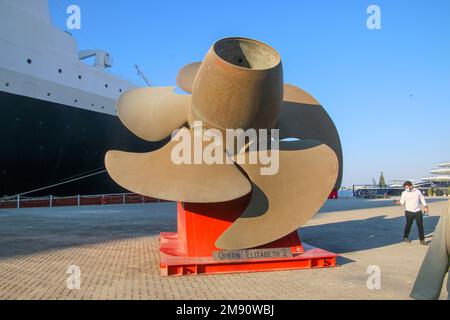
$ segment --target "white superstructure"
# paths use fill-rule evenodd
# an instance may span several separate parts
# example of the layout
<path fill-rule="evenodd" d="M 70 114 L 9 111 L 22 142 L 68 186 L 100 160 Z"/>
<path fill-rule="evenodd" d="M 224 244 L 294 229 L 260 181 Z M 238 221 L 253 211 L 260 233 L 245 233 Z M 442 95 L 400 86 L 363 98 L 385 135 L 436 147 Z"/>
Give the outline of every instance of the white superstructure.
<path fill-rule="evenodd" d="M 429 173 L 435 175 L 433 176 L 423 178 L 424 181 L 435 182 L 450 182 L 450 163 L 443 163 L 438 165 L 439 169 L 434 169 Z"/>
<path fill-rule="evenodd" d="M 50 19 L 47 0 L 0 0 L 0 90 L 6 92 L 19 95 L 53 102 L 69 106 L 112 115 L 116 115 L 115 102 L 121 93 L 136 86 L 131 83 L 105 71 L 111 65 L 109 54 L 104 51 L 86 51 L 78 52 L 76 43 L 71 35 L 53 26 Z M 93 66 L 87 64 L 80 60 L 93 55 L 97 64 Z"/>

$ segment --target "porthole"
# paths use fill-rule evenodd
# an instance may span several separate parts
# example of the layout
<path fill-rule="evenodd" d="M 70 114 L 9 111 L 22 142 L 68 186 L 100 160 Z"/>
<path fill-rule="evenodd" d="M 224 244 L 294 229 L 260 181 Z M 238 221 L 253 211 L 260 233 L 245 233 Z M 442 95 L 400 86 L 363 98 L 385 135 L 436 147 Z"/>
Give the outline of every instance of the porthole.
<path fill-rule="evenodd" d="M 102 106 L 101 109 L 104 109 L 106 107 Z"/>
<path fill-rule="evenodd" d="M 58 69 L 58 73 L 62 74 L 60 73 L 62 73 L 62 69 Z"/>
<path fill-rule="evenodd" d="M 30 64 L 32 63 L 32 60 L 31 59 L 27 59 L 27 63 Z"/>
<path fill-rule="evenodd" d="M 119 92 L 122 93 L 122 89 L 119 89 Z"/>
<path fill-rule="evenodd" d="M 78 79 L 80 79 L 81 81 L 82 77 L 81 75 L 80 75 L 78 75 Z"/>
<path fill-rule="evenodd" d="M 5 84 L 6 87 L 9 87 L 10 84 L 7 82 Z"/>
<path fill-rule="evenodd" d="M 91 107 L 94 107 L 94 104 L 91 104 Z"/>
<path fill-rule="evenodd" d="M 76 103 L 78 103 L 78 100 L 76 99 L 73 101 Z"/>
<path fill-rule="evenodd" d="M 51 96 L 51 93 L 47 93 L 47 96 Z"/>
<path fill-rule="evenodd" d="M 107 84 L 105 84 L 105 88 L 108 88 L 109 85 Z"/>

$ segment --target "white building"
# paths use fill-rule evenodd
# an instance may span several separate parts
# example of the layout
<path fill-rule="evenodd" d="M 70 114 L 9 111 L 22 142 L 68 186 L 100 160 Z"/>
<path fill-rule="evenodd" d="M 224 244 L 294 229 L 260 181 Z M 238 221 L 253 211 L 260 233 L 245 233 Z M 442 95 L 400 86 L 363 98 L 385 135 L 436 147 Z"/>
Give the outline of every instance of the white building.
<path fill-rule="evenodd" d="M 433 183 L 443 184 L 446 185 L 450 185 L 450 163 L 441 163 L 443 164 L 439 164 L 437 169 L 434 169 L 429 173 L 433 175 L 433 176 L 423 178 L 422 180 Z"/>

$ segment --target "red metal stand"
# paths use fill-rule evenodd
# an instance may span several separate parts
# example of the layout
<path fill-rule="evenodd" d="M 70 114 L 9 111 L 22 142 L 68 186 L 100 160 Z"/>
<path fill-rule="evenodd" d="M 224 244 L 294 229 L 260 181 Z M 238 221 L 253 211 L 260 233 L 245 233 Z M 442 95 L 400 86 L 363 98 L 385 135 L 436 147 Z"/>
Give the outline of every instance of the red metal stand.
<path fill-rule="evenodd" d="M 213 255 L 213 251 L 221 251 L 214 246 L 217 239 L 241 214 L 247 205 L 249 196 L 229 202 L 214 204 L 187 204 L 178 203 L 177 233 L 160 233 L 160 268 L 163 276 L 174 276 L 208 274 L 246 272 L 285 270 L 331 267 L 336 266 L 336 254 L 301 243 L 297 231 L 277 241 L 259 248 L 264 249 L 289 248 L 292 253 L 291 257 L 281 258 L 234 260 L 216 260 Z"/>
<path fill-rule="evenodd" d="M 337 199 L 339 198 L 338 194 L 338 190 L 334 189 L 333 190 L 330 195 L 329 198 L 330 199 L 335 200 L 333 199 Z"/>

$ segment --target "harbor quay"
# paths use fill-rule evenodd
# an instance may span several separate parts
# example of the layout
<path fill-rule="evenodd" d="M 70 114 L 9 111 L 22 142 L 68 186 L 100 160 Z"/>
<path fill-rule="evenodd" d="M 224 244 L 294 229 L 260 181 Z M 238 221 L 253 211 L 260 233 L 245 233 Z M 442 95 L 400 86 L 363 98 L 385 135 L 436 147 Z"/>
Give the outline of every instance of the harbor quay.
<path fill-rule="evenodd" d="M 142 300 L 151 299 L 224 299 L 252 300 L 257 299 L 381 299 L 410 299 L 409 295 L 428 247 L 419 245 L 417 232 L 414 227 L 411 234 L 412 244 L 402 243 L 402 233 L 405 219 L 402 209 L 393 205 L 392 200 L 341 199 L 328 201 L 318 214 L 298 231 L 303 242 L 337 253 L 338 267 L 334 268 L 176 277 L 162 277 L 159 268 L 159 232 L 176 231 L 176 203 L 160 203 L 83 207 L 10 209 L 0 210 L 0 299 L 13 300 L 27 299 L 82 300 L 105 299 L 109 300 L 124 299 Z M 448 198 L 428 199 L 430 207 L 430 216 L 424 219 L 425 230 L 428 242 L 432 239 L 434 229 L 447 204 Z M 379 281 L 372 282 L 373 270 L 379 273 Z M 440 298 L 447 298 L 444 291 Z"/>

